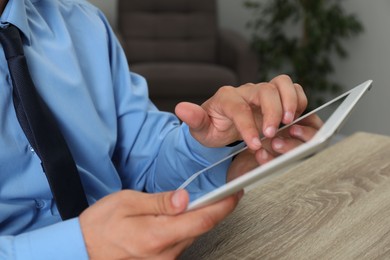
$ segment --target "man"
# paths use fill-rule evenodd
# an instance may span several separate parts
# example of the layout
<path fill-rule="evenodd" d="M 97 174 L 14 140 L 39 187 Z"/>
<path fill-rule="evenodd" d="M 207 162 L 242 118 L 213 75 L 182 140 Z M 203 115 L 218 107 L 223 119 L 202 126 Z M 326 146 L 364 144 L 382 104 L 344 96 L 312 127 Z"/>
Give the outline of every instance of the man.
<path fill-rule="evenodd" d="M 262 163 L 274 156 L 261 147 L 259 132 L 272 139 L 280 122 L 289 123 L 305 109 L 307 101 L 301 87 L 282 75 L 267 83 L 243 85 L 237 88 L 224 87 L 201 106 L 188 103 L 178 104 L 176 114 L 184 122 L 181 126 L 174 115 L 158 111 L 148 99 L 146 81 L 140 76 L 129 72 L 124 54 L 102 13 L 84 0 L 0 0 L 1 27 L 16 26 L 22 38 L 24 51 L 35 87 L 52 112 L 74 158 L 90 206 L 77 218 L 61 221 L 55 201 L 41 167 L 40 159 L 30 145 L 17 119 L 12 99 L 12 83 L 4 54 L 0 51 L 0 167 L 0 259 L 80 259 L 175 258 L 199 236 L 212 228 L 234 210 L 242 192 L 210 206 L 185 213 L 189 198 L 187 191 L 168 192 L 175 189 L 190 175 L 227 155 L 234 149 L 226 145 L 243 139 L 252 152 L 236 158 L 231 168 L 232 176 L 237 174 L 237 166 L 247 161 Z M 214 175 L 219 176 L 227 171 L 230 163 L 225 163 Z M 300 141 L 306 141 L 301 131 L 297 136 Z M 213 185 L 204 178 L 202 185 Z"/>

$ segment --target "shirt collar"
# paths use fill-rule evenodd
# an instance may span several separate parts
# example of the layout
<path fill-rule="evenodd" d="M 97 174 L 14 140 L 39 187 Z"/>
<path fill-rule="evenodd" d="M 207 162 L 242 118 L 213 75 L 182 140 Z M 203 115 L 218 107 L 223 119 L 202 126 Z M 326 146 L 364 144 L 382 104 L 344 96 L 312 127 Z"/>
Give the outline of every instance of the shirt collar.
<path fill-rule="evenodd" d="M 1 16 L 0 20 L 1 24 L 5 24 L 9 23 L 15 25 L 24 35 L 29 42 L 30 40 L 30 32 L 27 17 L 25 0 L 9 0 Z"/>

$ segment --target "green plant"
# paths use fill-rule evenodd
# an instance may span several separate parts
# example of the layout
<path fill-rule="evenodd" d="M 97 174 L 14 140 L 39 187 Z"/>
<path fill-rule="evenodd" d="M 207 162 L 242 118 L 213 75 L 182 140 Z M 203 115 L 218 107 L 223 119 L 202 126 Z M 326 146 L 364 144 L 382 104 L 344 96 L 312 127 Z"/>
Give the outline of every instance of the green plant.
<path fill-rule="evenodd" d="M 272 73 L 286 73 L 303 86 L 309 99 L 309 105 L 314 106 L 323 102 L 324 95 L 335 93 L 342 89 L 341 85 L 328 79 L 334 70 L 332 59 L 335 55 L 341 58 L 346 58 L 348 54 L 343 45 L 342 40 L 356 36 L 364 30 L 363 26 L 356 16 L 345 12 L 341 4 L 342 0 L 244 0 L 244 6 L 253 12 L 253 16 L 249 21 L 247 25 L 252 34 L 252 45 L 258 56 L 261 66 L 259 72 L 260 80 L 269 80 Z"/>

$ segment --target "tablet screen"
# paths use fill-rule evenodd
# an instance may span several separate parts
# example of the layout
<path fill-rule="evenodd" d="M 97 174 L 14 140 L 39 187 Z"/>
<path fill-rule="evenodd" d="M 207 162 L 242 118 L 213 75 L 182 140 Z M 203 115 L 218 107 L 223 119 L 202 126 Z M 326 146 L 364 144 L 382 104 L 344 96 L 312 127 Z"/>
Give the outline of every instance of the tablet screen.
<path fill-rule="evenodd" d="M 190 200 L 192 201 L 221 186 L 230 181 L 240 177 L 240 175 L 250 171 L 260 166 L 256 163 L 249 165 L 243 165 L 238 174 L 227 176 L 224 171 L 217 169 L 219 168 L 223 168 L 223 163 L 229 163 L 236 156 L 239 151 L 243 152 L 247 147 L 243 145 L 238 150 L 231 155 L 227 157 L 224 161 L 220 161 L 212 166 L 200 172 L 194 174 L 190 182 L 189 182 L 180 188 L 185 188 L 190 194 Z M 325 122 L 345 98 L 345 97 L 337 100 L 327 105 L 309 113 L 306 113 L 292 124 L 285 126 L 282 125 L 279 130 L 277 135 L 278 139 L 291 145 L 294 145 L 294 148 L 291 146 L 287 153 L 291 152 L 301 145 L 303 141 L 291 137 L 290 132 L 299 129 L 305 129 L 308 121 L 315 121 L 318 128 L 318 123 Z M 264 148 L 271 152 L 274 157 L 278 157 L 283 154 L 275 152 L 271 147 L 270 140 L 263 137 L 262 142 Z M 318 130 L 315 128 L 309 128 L 305 130 L 309 130 L 313 135 Z M 213 185 L 209 185 L 210 182 Z"/>

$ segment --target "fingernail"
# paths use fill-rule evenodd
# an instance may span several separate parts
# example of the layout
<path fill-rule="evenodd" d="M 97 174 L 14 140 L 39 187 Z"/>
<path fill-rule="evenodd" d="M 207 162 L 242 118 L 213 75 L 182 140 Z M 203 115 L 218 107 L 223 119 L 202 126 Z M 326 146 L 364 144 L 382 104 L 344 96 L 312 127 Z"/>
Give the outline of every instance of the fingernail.
<path fill-rule="evenodd" d="M 252 139 L 252 144 L 257 147 L 258 147 L 258 150 L 260 148 L 262 144 L 261 143 L 260 139 L 257 137 L 256 137 Z"/>
<path fill-rule="evenodd" d="M 262 160 L 267 160 L 268 156 L 268 152 L 264 149 L 262 149 L 260 155 Z"/>
<path fill-rule="evenodd" d="M 273 137 L 276 133 L 276 128 L 272 126 L 271 127 L 267 127 L 264 132 L 265 136 L 269 137 Z"/>
<path fill-rule="evenodd" d="M 292 130 L 292 134 L 295 136 L 300 137 L 303 135 L 303 131 L 301 127 L 297 126 L 293 126 Z"/>
<path fill-rule="evenodd" d="M 176 208 L 180 208 L 183 203 L 183 201 L 182 197 L 180 193 L 181 193 L 181 190 L 177 190 L 179 191 L 175 191 L 171 198 L 172 205 Z"/>
<path fill-rule="evenodd" d="M 282 149 L 285 144 L 283 140 L 280 138 L 275 138 L 272 142 L 273 147 L 275 150 L 279 150 Z"/>
<path fill-rule="evenodd" d="M 285 112 L 284 117 L 284 123 L 288 124 L 289 123 L 293 121 L 294 119 L 294 114 L 291 112 Z"/>

